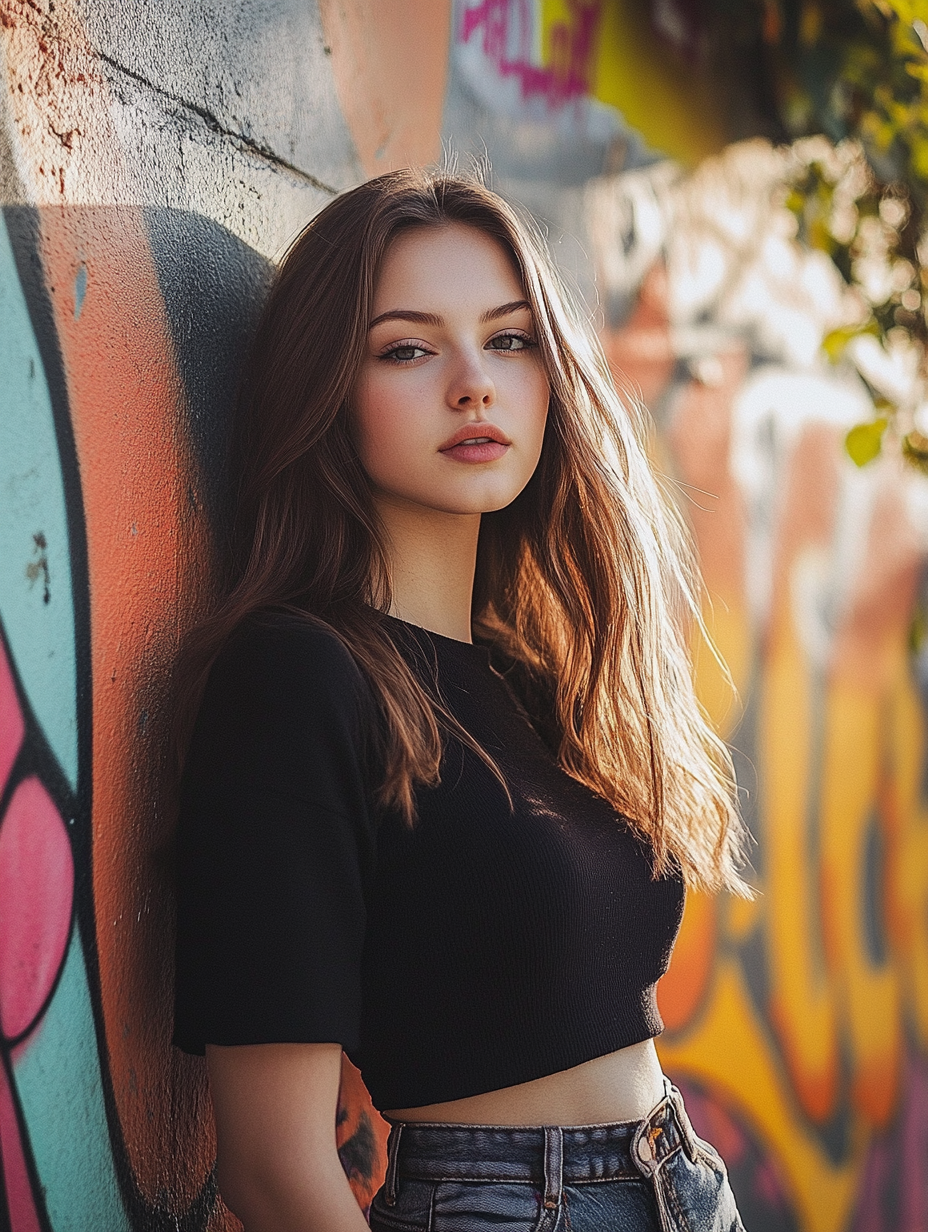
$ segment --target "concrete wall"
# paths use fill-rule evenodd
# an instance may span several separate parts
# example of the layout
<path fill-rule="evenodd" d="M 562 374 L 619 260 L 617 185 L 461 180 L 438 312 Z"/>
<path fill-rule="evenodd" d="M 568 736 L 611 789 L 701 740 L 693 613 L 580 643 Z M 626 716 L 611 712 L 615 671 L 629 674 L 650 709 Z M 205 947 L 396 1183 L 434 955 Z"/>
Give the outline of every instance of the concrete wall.
<path fill-rule="evenodd" d="M 492 161 L 500 187 L 541 213 L 563 266 L 600 310 L 610 357 L 645 392 L 660 422 L 664 465 L 683 482 L 709 583 L 714 631 L 742 692 L 742 711 L 727 709 L 711 658 L 699 659 L 704 701 L 740 751 L 762 896 L 754 906 L 691 899 L 673 970 L 662 988 L 665 1067 L 688 1091 L 697 1123 L 727 1154 L 751 1230 L 916 1230 L 928 1226 L 928 829 L 923 799 L 924 717 L 909 645 L 924 550 L 917 494 L 890 463 L 857 474 L 841 457 L 841 431 L 861 411 L 860 390 L 837 386 L 776 324 L 797 307 L 770 272 L 759 310 L 744 308 L 767 267 L 748 260 L 769 222 L 751 213 L 750 171 L 725 160 L 684 199 L 659 151 L 694 160 L 719 146 L 718 101 L 705 83 L 686 81 L 631 3 L 414 0 L 286 0 L 190 7 L 171 0 L 0 0 L 0 884 L 0 1153 L 8 1224 L 14 1231 L 233 1227 L 211 1184 L 213 1147 L 202 1065 L 170 1051 L 170 899 L 166 871 L 172 807 L 162 788 L 173 651 L 210 582 L 211 540 L 224 515 L 224 433 L 237 364 L 271 263 L 302 224 L 336 192 L 388 167 L 436 159 L 443 145 Z M 363 1205 L 378 1182 L 384 1128 L 346 1065 L 339 1128 L 343 1160 Z M 823 291 L 798 259 L 786 284 L 809 283 L 806 337 L 814 338 Z M 730 234 L 712 230 L 717 193 L 739 199 Z"/>

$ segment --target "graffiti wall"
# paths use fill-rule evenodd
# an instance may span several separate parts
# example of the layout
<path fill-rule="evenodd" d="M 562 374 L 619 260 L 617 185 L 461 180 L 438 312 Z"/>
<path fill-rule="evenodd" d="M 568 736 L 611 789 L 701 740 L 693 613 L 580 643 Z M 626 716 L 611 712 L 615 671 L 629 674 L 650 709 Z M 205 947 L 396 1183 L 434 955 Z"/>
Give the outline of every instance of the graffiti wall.
<path fill-rule="evenodd" d="M 490 163 L 498 187 L 542 217 L 563 270 L 596 312 L 619 381 L 643 393 L 659 426 L 655 448 L 692 521 L 707 579 L 707 620 L 739 690 L 734 702 L 714 658 L 698 647 L 701 697 L 736 751 L 760 894 L 753 903 L 690 899 L 675 962 L 662 987 L 664 1067 L 685 1088 L 697 1125 L 724 1150 L 751 1232 L 914 1232 L 928 1227 L 928 814 L 923 797 L 928 653 L 922 651 L 926 502 L 920 487 L 887 460 L 858 471 L 843 457 L 841 436 L 861 416 L 862 389 L 817 357 L 837 292 L 827 272 L 780 231 L 762 187 L 777 174 L 766 146 L 746 144 L 700 163 L 724 144 L 724 101 L 711 83 L 675 68 L 673 4 L 656 25 L 647 6 L 611 0 L 287 0 L 203 9 L 169 0 L 0 0 L 0 1224 L 16 1232 L 236 1228 L 214 1193 L 209 1107 L 202 1064 L 170 1050 L 172 803 L 166 770 L 174 652 L 210 584 L 213 540 L 226 515 L 225 434 L 237 366 L 272 263 L 303 223 L 335 193 L 382 169 L 454 155 Z M 347 1064 L 338 1123 L 342 1159 L 363 1206 L 379 1182 L 385 1128 Z"/>
<path fill-rule="evenodd" d="M 62 1 L 1 5 L 0 219 L 0 708 L 0 1153 L 0 1224 L 18 1232 L 221 1227 L 225 1217 L 215 1201 L 209 1112 L 202 1065 L 170 1050 L 171 906 L 168 866 L 172 809 L 164 784 L 173 656 L 211 574 L 211 533 L 223 519 L 225 430 L 235 371 L 271 260 L 323 202 L 364 175 L 337 99 L 327 36 L 314 6 L 243 6 L 223 25 L 187 5 L 85 6 Z"/>

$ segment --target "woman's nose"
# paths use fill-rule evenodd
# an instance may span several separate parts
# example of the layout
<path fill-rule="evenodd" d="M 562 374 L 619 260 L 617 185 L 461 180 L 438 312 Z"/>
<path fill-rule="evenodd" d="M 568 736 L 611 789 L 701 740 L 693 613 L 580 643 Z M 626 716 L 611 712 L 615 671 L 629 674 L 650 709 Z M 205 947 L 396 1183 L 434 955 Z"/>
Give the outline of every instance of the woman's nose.
<path fill-rule="evenodd" d="M 452 377 L 447 392 L 448 403 L 456 409 L 469 410 L 479 407 L 490 407 L 495 401 L 495 386 L 483 360 L 482 353 L 478 356 L 463 356 Z"/>

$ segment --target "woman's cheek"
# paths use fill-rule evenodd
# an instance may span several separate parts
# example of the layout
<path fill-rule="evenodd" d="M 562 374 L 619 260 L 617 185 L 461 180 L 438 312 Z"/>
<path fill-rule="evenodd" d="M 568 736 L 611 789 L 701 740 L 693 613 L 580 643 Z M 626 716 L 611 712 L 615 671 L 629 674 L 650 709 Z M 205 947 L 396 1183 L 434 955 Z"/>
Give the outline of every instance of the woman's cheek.
<path fill-rule="evenodd" d="M 400 414 L 391 414 L 392 407 L 382 406 L 379 414 L 364 426 L 358 440 L 358 449 L 362 464 L 374 486 L 386 492 L 392 492 L 398 495 L 412 495 L 425 477 L 425 473 L 432 459 L 430 451 L 427 457 L 425 434 Z"/>

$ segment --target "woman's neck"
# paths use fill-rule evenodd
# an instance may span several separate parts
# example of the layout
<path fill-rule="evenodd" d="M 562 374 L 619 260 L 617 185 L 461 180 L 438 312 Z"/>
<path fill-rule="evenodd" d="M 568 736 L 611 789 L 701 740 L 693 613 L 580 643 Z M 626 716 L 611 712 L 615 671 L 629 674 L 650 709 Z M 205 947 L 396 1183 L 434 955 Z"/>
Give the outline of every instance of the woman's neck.
<path fill-rule="evenodd" d="M 386 534 L 386 546 L 391 573 L 392 593 L 391 615 L 439 634 L 465 642 L 471 642 L 471 606 L 481 514 L 453 514 L 374 497 Z"/>

